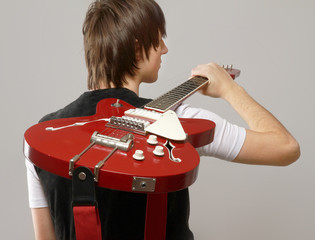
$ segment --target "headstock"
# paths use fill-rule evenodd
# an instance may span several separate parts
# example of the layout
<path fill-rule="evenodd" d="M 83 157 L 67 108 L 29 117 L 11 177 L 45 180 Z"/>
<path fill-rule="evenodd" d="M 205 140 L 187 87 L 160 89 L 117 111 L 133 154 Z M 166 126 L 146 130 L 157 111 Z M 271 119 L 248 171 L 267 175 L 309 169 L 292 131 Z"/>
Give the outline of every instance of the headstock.
<path fill-rule="evenodd" d="M 222 69 L 223 67 L 230 75 L 233 79 L 237 78 L 240 74 L 241 71 L 237 69 L 234 69 L 232 64 L 230 65 L 222 65 Z"/>

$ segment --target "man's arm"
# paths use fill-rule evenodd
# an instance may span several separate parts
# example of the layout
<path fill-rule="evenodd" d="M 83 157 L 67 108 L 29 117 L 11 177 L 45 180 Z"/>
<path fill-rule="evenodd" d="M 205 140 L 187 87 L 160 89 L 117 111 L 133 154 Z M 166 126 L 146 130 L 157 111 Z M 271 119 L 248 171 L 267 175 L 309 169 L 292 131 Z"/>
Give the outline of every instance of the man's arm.
<path fill-rule="evenodd" d="M 52 221 L 49 210 L 47 207 L 43 207 L 45 208 L 32 208 L 32 215 L 34 228 L 35 234 L 35 239 L 38 240 L 56 240 L 56 238 Z"/>
<path fill-rule="evenodd" d="M 218 97 L 226 100 L 244 120 L 250 128 L 246 130 L 246 138 L 243 146 L 239 154 L 234 160 L 234 162 L 249 164 L 274 165 L 282 166 L 290 164 L 299 158 L 300 154 L 299 144 L 294 138 L 278 120 L 274 116 L 247 94 L 245 90 L 235 82 L 223 68 L 214 63 L 211 63 L 198 66 L 192 70 L 192 76 L 200 75 L 209 79 L 209 84 L 200 90 L 202 94 L 213 97 Z"/>
<path fill-rule="evenodd" d="M 54 228 L 52 220 L 45 196 L 39 179 L 36 171 L 33 164 L 26 158 L 25 163 L 27 171 L 27 181 L 29 197 L 30 204 L 32 216 L 35 235 L 35 240 L 42 240 L 46 239 L 50 240 L 54 240 L 56 239 L 54 231 Z"/>

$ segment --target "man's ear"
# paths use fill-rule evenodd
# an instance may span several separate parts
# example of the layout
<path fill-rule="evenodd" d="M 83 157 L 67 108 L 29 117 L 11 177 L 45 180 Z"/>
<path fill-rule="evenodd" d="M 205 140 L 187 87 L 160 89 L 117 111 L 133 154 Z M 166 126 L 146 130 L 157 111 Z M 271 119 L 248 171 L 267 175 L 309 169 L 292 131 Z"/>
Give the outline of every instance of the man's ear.
<path fill-rule="evenodd" d="M 135 53 L 136 61 L 138 62 L 143 59 L 143 51 L 140 46 L 138 41 L 136 38 L 135 45 Z"/>
<path fill-rule="evenodd" d="M 149 58 L 146 54 L 144 48 L 145 47 L 141 47 L 138 41 L 139 40 L 136 40 L 135 45 L 135 53 L 136 61 L 138 62 L 144 60 L 145 58 L 149 59 Z"/>

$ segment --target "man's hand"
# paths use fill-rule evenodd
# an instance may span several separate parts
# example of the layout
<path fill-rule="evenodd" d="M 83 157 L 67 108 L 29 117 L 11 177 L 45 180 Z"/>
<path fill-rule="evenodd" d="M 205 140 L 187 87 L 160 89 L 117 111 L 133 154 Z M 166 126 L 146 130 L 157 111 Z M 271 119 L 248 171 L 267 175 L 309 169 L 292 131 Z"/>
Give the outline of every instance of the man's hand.
<path fill-rule="evenodd" d="M 216 98 L 221 98 L 225 99 L 225 97 L 231 89 L 237 85 L 232 78 L 227 72 L 225 69 L 215 63 L 209 63 L 207 64 L 203 64 L 199 65 L 193 69 L 191 70 L 192 77 L 196 76 L 200 76 L 205 77 L 208 79 L 208 84 L 201 89 L 200 88 L 200 93 L 201 93 L 208 96 Z"/>

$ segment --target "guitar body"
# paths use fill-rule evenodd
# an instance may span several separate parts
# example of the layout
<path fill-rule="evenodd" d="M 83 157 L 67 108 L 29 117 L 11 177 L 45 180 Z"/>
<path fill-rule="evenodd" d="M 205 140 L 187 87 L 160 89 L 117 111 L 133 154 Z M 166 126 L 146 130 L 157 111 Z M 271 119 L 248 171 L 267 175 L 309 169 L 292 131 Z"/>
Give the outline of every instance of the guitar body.
<path fill-rule="evenodd" d="M 152 192 L 160 193 L 175 191 L 186 188 L 195 182 L 197 176 L 199 163 L 200 159 L 195 147 L 199 147 L 210 143 L 213 139 L 215 124 L 211 121 L 199 119 L 180 119 L 182 126 L 188 137 L 186 141 L 174 141 L 161 137 L 157 136 L 157 143 L 154 145 L 147 143 L 149 135 L 143 135 L 134 133 L 133 147 L 127 151 L 119 150 L 115 151 L 106 161 L 100 169 L 97 185 L 101 187 L 124 191 L 135 192 L 142 191 L 135 187 L 135 181 L 148 178 L 154 181 L 154 188 Z M 72 178 L 69 174 L 69 161 L 76 155 L 83 151 L 90 143 L 92 134 L 96 131 L 107 136 L 120 139 L 129 132 L 116 128 L 106 127 L 106 121 L 99 119 L 108 118 L 113 116 L 120 117 L 124 116 L 125 111 L 134 107 L 120 100 L 121 106 L 112 106 L 118 99 L 104 99 L 98 103 L 96 114 L 92 116 L 60 119 L 52 120 L 40 123 L 31 127 L 25 132 L 24 139 L 24 153 L 27 158 L 37 166 L 47 171 L 65 178 Z M 89 168 L 93 173 L 95 166 L 112 152 L 113 148 L 106 146 L 95 144 L 79 158 L 81 159 L 75 163 L 75 168 L 82 166 Z M 158 156 L 153 153 L 157 145 L 163 148 L 164 156 Z M 134 155 L 137 150 L 141 150 L 144 156 L 144 160 L 135 160 Z M 71 126 L 76 122 L 89 122 L 83 125 Z M 49 131 L 45 128 L 52 128 L 65 127 L 55 131 Z M 172 158 L 179 159 L 181 161 L 173 161 Z"/>

